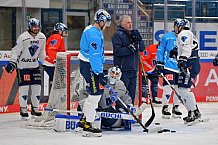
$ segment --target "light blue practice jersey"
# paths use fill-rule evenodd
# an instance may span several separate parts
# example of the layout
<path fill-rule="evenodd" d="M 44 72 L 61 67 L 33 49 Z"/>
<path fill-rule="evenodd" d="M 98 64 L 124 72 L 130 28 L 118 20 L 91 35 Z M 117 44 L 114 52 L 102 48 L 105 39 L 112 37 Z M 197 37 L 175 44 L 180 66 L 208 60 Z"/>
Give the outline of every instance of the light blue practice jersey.
<path fill-rule="evenodd" d="M 103 72 L 104 54 L 104 40 L 103 36 L 102 31 L 96 28 L 95 26 L 90 25 L 86 27 L 82 35 L 80 42 L 80 53 L 90 62 L 91 66 L 92 69 L 94 73 L 98 75 L 98 74 Z"/>
<path fill-rule="evenodd" d="M 170 52 L 176 45 L 176 41 L 177 37 L 175 36 L 174 32 L 168 32 L 166 33 L 165 33 L 162 37 L 160 41 L 160 44 L 158 45 L 157 56 L 157 61 L 165 63 L 164 64 L 164 68 L 171 71 L 176 72 L 180 72 L 178 71 L 178 67 L 177 60 L 174 58 L 170 58 L 169 55 L 170 57 Z"/>

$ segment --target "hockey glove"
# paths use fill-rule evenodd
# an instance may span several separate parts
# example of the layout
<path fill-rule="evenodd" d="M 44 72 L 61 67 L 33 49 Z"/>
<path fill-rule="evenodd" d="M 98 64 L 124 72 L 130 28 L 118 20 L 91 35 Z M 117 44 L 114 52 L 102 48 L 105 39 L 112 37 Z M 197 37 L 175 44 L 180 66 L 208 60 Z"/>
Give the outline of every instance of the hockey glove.
<path fill-rule="evenodd" d="M 162 72 L 163 74 L 164 68 L 164 63 L 159 61 L 157 61 L 156 70 L 156 71 L 159 76 Z"/>
<path fill-rule="evenodd" d="M 5 68 L 5 69 L 8 73 L 12 73 L 17 66 L 15 62 L 9 61 L 9 62 Z"/>
<path fill-rule="evenodd" d="M 169 57 L 172 58 L 177 58 L 178 54 L 178 49 L 176 45 L 170 52 L 170 53 Z"/>
<path fill-rule="evenodd" d="M 130 34 L 134 43 L 139 43 L 142 39 L 142 38 L 138 30 L 134 29 L 136 30 L 131 30 L 131 33 Z"/>
<path fill-rule="evenodd" d="M 183 56 L 180 56 L 178 62 L 178 66 L 181 71 L 182 71 L 186 70 L 187 66 L 187 57 Z"/>
<path fill-rule="evenodd" d="M 99 75 L 99 83 L 103 86 L 105 86 L 107 83 L 107 81 L 105 77 L 104 78 L 104 73 L 99 73 L 98 77 Z"/>
<path fill-rule="evenodd" d="M 218 53 L 213 61 L 213 65 L 215 66 L 218 66 Z"/>

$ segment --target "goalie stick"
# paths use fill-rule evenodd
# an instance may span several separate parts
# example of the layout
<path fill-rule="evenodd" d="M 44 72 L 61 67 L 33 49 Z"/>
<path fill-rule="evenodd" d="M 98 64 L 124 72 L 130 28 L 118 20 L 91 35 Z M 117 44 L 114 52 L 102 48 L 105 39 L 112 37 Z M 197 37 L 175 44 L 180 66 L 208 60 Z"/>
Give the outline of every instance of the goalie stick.
<path fill-rule="evenodd" d="M 133 117 L 139 124 L 144 130 L 142 131 L 145 132 L 149 133 L 152 132 L 156 132 L 162 129 L 162 127 L 160 127 L 152 129 L 147 129 L 147 127 L 146 126 L 142 124 L 141 120 L 136 117 L 136 116 L 127 106 L 122 100 L 114 91 L 107 83 L 105 86 L 106 87 L 110 90 L 110 91 L 117 99 L 117 100 L 121 101 L 120 102 L 125 108 L 128 112 L 129 113 L 133 116 Z"/>

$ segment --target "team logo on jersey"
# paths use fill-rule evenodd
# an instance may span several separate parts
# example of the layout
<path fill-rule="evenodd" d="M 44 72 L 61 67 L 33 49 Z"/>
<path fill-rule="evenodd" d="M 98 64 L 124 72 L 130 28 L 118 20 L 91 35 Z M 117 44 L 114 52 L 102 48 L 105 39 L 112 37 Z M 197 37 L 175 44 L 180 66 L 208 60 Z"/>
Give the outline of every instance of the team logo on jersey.
<path fill-rule="evenodd" d="M 57 42 L 57 39 L 56 41 L 55 39 L 51 41 L 50 43 L 53 47 Z"/>
<path fill-rule="evenodd" d="M 181 39 L 184 43 L 188 37 L 184 36 L 182 36 Z"/>
<path fill-rule="evenodd" d="M 144 52 L 144 56 L 148 56 L 148 51 L 146 49 Z"/>
<path fill-rule="evenodd" d="M 33 45 L 28 48 L 31 55 L 33 57 L 38 49 L 39 49 L 39 46 L 35 45 Z"/>
<path fill-rule="evenodd" d="M 97 48 L 97 43 L 93 42 L 92 41 L 91 45 L 96 51 Z"/>

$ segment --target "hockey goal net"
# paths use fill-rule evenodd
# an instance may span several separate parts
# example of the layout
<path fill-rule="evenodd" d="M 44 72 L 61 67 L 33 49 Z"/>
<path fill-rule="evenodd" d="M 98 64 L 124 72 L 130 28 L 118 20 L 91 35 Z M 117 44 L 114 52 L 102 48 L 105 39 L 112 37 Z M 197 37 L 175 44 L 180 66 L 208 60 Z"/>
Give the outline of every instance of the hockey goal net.
<path fill-rule="evenodd" d="M 54 109 L 59 110 L 61 111 L 59 112 L 51 111 L 45 111 L 44 109 L 43 115 L 31 122 L 27 123 L 27 126 L 37 126 L 41 127 L 52 126 L 55 125 L 49 121 L 54 120 L 54 116 L 62 111 L 64 111 L 61 113 L 66 113 L 67 109 L 68 110 L 76 111 L 77 110 L 79 98 L 78 97 L 78 93 L 80 89 L 85 87 L 85 81 L 81 74 L 80 75 L 79 66 L 78 52 L 68 51 L 66 52 L 61 52 L 57 53 L 56 65 L 54 75 L 52 87 L 49 97 L 49 99 L 46 108 Z M 105 52 L 104 74 L 105 73 L 107 73 L 108 69 L 113 66 L 113 57 L 112 52 Z M 141 97 L 142 97 L 140 89 L 141 87 L 141 83 L 142 81 L 138 81 L 136 97 L 135 101 L 135 105 L 141 105 Z M 140 80 L 140 77 L 138 77 L 139 79 Z"/>

